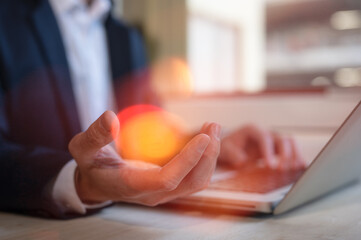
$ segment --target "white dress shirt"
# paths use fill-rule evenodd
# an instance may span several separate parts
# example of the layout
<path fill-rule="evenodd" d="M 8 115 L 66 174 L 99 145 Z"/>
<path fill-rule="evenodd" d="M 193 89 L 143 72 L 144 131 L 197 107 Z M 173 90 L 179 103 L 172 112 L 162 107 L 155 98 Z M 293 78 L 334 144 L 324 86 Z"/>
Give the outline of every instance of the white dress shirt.
<path fill-rule="evenodd" d="M 69 66 L 74 94 L 82 130 L 86 130 L 105 110 L 114 110 L 114 99 L 111 82 L 111 74 L 108 53 L 106 34 L 104 27 L 105 16 L 109 13 L 111 5 L 110 0 L 93 0 L 90 6 L 86 5 L 86 0 L 49 0 L 59 26 L 63 41 Z M 57 203 L 67 211 L 73 211 L 85 214 L 87 208 L 95 208 L 104 206 L 110 203 L 110 202 L 89 206 L 82 203 L 77 194 L 74 183 L 74 172 L 77 165 L 75 161 L 72 160 L 64 166 L 56 178 L 52 191 L 53 197 Z"/>

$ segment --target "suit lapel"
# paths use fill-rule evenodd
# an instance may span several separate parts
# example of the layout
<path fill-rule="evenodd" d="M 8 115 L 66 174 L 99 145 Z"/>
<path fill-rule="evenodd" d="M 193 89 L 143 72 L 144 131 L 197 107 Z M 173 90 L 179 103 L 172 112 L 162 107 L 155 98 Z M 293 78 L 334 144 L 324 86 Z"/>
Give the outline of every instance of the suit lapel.
<path fill-rule="evenodd" d="M 142 70 L 146 67 L 146 61 L 145 50 L 143 44 L 139 35 L 136 31 L 124 25 L 113 18 L 110 13 L 105 23 L 105 27 L 107 35 L 109 52 L 113 77 L 115 79 L 135 71 Z"/>
<path fill-rule="evenodd" d="M 111 67 L 113 80 L 118 80 L 131 70 L 131 64 L 129 60 L 130 58 L 130 51 L 128 35 L 125 29 L 119 26 L 119 24 L 109 13 L 109 15 L 105 23 L 105 26 L 108 44 L 109 56 Z"/>
<path fill-rule="evenodd" d="M 139 35 L 132 29 L 115 20 L 110 14 L 105 23 L 105 27 L 108 41 L 109 57 L 111 63 L 111 67 L 117 107 L 121 109 L 127 106 L 147 102 L 148 93 L 150 93 L 145 69 L 146 65 L 145 50 L 144 52 L 143 44 Z"/>
<path fill-rule="evenodd" d="M 129 57 L 129 41 L 126 33 L 118 24 L 113 18 L 110 13 L 105 23 L 105 27 L 107 38 L 109 59 L 110 61 L 110 67 L 112 75 L 113 88 L 114 92 L 116 108 L 118 109 L 122 107 L 124 100 L 124 94 L 120 91 L 126 88 L 123 83 L 128 81 L 125 80 L 125 75 L 130 72 L 131 67 L 130 60 L 126 61 Z M 129 88 L 126 89 L 129 90 Z"/>
<path fill-rule="evenodd" d="M 81 130 L 72 87 L 68 64 L 59 28 L 52 10 L 47 0 L 40 0 L 32 15 L 32 22 L 34 25 L 35 33 L 38 38 L 40 47 L 46 60 L 46 66 L 49 73 L 49 77 L 53 83 L 54 93 L 57 100 L 57 107 L 66 129 L 68 130 L 68 138 L 70 138 Z"/>

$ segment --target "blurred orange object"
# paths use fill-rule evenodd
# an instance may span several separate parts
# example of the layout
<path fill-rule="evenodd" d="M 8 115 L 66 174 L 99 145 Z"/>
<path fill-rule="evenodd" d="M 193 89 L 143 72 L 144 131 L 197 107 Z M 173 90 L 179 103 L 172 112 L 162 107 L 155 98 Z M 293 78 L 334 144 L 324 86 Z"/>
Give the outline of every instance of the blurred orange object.
<path fill-rule="evenodd" d="M 193 92 L 193 78 L 191 72 L 187 63 L 183 60 L 179 58 L 171 57 L 173 58 L 167 58 L 157 62 L 152 66 L 151 73 L 151 85 L 154 91 L 161 97 L 167 99 L 167 98 L 184 97 L 189 97 Z"/>
<path fill-rule="evenodd" d="M 118 114 L 118 118 L 120 122 L 120 132 L 116 141 L 117 148 L 124 159 L 140 160 L 156 164 L 162 166 L 168 162 L 172 157 L 176 155 L 185 144 L 187 140 L 187 136 L 184 130 L 184 126 L 181 120 L 173 114 L 169 113 L 158 107 L 151 105 L 138 105 L 127 108 Z"/>

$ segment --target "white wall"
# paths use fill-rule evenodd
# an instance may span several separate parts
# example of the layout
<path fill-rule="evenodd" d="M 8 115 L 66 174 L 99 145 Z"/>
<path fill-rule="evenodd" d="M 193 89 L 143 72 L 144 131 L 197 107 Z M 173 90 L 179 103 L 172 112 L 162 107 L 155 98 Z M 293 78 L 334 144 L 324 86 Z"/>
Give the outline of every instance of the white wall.
<path fill-rule="evenodd" d="M 167 110 L 183 118 L 188 125 L 190 130 L 198 129 L 204 122 L 209 121 L 217 122 L 224 126 L 225 129 L 231 130 L 244 124 L 253 123 L 269 128 L 278 129 L 285 129 L 291 131 L 297 130 L 318 131 L 334 131 L 343 121 L 360 100 L 360 92 L 353 94 L 348 93 L 344 94 L 287 94 L 241 97 L 207 98 L 199 98 L 184 100 L 178 100 L 168 101 L 165 106 Z"/>

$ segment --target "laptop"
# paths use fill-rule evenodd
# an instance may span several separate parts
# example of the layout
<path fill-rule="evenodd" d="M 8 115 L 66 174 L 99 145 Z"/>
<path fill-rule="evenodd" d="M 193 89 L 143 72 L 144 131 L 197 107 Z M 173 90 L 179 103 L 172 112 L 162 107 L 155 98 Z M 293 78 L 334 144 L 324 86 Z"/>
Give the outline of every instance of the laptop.
<path fill-rule="evenodd" d="M 216 171 L 208 188 L 204 190 L 183 198 L 175 200 L 173 204 L 195 207 L 203 207 L 215 209 L 231 210 L 255 212 L 277 215 L 288 211 L 353 183 L 357 182 L 361 174 L 361 100 L 351 113 L 315 158 L 306 170 L 298 170 L 284 171 L 250 166 L 238 170 L 222 169 Z"/>

